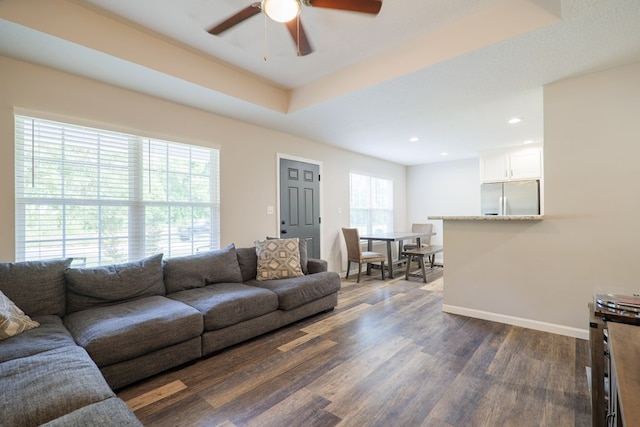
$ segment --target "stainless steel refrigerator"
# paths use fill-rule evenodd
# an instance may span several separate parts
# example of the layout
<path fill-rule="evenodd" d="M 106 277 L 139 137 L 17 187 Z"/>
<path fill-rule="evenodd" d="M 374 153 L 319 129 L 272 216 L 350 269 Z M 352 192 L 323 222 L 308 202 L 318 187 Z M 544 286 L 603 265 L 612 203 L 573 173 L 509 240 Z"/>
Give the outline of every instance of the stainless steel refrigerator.
<path fill-rule="evenodd" d="M 540 215 L 540 185 L 539 180 L 530 180 L 528 181 L 519 181 L 492 183 L 486 183 L 481 185 L 481 211 L 482 215 Z"/>

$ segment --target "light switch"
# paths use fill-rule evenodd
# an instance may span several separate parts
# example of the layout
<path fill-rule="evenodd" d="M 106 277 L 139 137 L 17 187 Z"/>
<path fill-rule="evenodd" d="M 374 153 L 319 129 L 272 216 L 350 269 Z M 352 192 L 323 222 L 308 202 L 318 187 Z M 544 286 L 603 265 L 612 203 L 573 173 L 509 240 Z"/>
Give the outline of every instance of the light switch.
<path fill-rule="evenodd" d="M 266 214 L 269 215 L 273 215 L 274 213 L 274 206 L 267 206 L 266 209 Z"/>

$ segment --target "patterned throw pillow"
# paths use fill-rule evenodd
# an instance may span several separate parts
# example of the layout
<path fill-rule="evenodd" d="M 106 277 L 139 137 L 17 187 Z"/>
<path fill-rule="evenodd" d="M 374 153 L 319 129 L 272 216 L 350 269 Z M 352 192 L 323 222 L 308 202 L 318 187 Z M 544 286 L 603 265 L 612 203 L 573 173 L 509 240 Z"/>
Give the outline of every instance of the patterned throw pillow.
<path fill-rule="evenodd" d="M 255 242 L 257 258 L 257 275 L 256 280 L 260 281 L 265 280 L 289 278 L 303 276 L 300 263 L 299 238 L 292 238 L 290 239 L 275 239 Z"/>
<path fill-rule="evenodd" d="M 19 334 L 27 330 L 35 328 L 39 326 L 38 322 L 34 321 L 28 316 L 0 291 L 0 341 Z"/>

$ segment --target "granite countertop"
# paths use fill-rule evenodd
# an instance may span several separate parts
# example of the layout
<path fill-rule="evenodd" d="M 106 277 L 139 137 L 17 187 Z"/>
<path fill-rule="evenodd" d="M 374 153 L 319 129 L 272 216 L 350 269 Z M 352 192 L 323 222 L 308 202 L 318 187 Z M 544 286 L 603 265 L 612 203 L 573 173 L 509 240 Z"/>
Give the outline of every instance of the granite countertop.
<path fill-rule="evenodd" d="M 478 215 L 474 216 L 429 216 L 428 219 L 431 220 L 445 220 L 468 221 L 536 221 L 541 220 L 545 217 L 542 215 Z"/>

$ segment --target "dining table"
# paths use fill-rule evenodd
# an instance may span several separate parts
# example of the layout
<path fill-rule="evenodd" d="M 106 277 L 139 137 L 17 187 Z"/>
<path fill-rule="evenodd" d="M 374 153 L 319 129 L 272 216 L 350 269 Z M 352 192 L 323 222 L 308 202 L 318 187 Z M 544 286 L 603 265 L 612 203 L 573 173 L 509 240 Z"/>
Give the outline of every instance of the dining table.
<path fill-rule="evenodd" d="M 390 279 L 394 278 L 394 266 L 404 262 L 405 261 L 402 257 L 403 247 L 404 241 L 415 239 L 417 246 L 420 247 L 421 243 L 421 238 L 425 238 L 437 234 L 434 232 L 378 232 L 370 234 L 364 234 L 360 235 L 360 239 L 367 240 L 367 251 L 373 251 L 373 241 L 381 241 L 386 242 L 388 271 Z M 398 242 L 398 258 L 393 261 L 392 252 L 392 245 L 394 242 Z M 371 269 L 371 265 L 367 264 L 367 273 L 370 274 Z"/>

